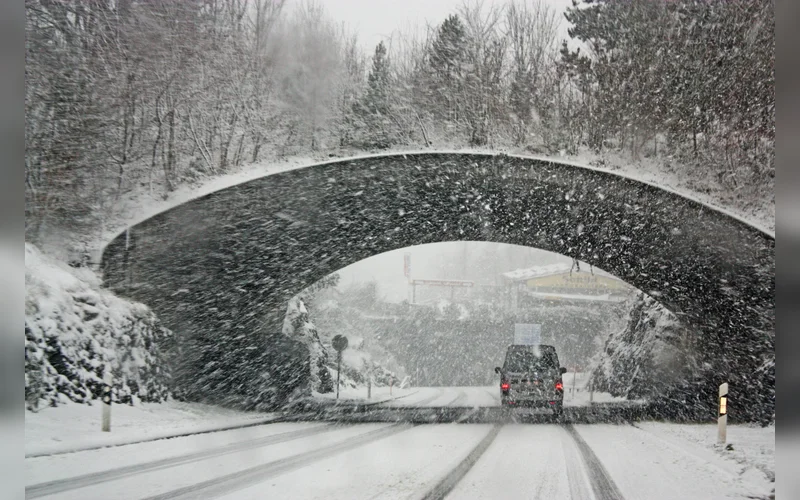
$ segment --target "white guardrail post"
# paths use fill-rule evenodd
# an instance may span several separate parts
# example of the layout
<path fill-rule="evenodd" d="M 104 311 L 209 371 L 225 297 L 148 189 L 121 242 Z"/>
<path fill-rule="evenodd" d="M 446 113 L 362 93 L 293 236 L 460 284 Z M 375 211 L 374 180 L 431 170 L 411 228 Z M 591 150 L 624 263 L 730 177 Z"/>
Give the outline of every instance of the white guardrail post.
<path fill-rule="evenodd" d="M 101 396 L 102 400 L 101 404 L 102 408 L 102 432 L 110 432 L 111 416 L 111 387 L 107 382 L 103 387 Z"/>
<path fill-rule="evenodd" d="M 722 383 L 719 388 L 718 420 L 718 444 L 723 445 L 726 443 L 727 435 L 726 437 L 727 417 L 728 389 L 728 383 Z"/>

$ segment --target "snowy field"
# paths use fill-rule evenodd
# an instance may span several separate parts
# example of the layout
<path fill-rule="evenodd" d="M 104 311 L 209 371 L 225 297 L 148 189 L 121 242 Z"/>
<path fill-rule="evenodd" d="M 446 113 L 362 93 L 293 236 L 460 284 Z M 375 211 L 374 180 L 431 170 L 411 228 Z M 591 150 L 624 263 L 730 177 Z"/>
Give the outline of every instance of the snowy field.
<path fill-rule="evenodd" d="M 25 450 L 26 456 L 47 454 L 150 440 L 197 432 L 201 432 L 268 421 L 276 417 L 272 414 L 240 412 L 203 404 L 171 401 L 166 403 L 154 404 L 139 403 L 135 406 L 116 404 L 112 406 L 111 432 L 101 432 L 101 406 L 98 402 L 91 406 L 72 403 L 66 403 L 54 408 L 48 407 L 35 412 L 25 411 Z"/>
<path fill-rule="evenodd" d="M 273 498 L 314 499 L 424 498 L 433 492 L 452 489 L 446 498 L 639 499 L 720 499 L 767 498 L 774 486 L 774 428 L 731 426 L 729 433 L 734 452 L 714 447 L 714 425 L 678 425 L 651 423 L 631 425 L 528 425 L 446 424 L 417 426 L 382 424 L 333 425 L 322 423 L 279 423 L 69 454 L 26 459 L 26 498 L 81 499 L 89 498 L 150 499 L 226 498 L 231 500 Z"/>

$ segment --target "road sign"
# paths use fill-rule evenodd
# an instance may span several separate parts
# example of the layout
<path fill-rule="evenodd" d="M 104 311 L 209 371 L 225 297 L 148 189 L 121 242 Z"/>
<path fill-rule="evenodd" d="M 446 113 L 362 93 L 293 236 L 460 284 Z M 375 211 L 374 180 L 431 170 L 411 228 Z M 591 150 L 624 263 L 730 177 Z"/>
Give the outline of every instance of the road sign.
<path fill-rule="evenodd" d="M 514 345 L 533 345 L 541 343 L 541 324 L 515 324 L 514 339 Z"/>
<path fill-rule="evenodd" d="M 337 382 L 336 397 L 338 401 L 339 395 L 341 366 L 342 351 L 344 351 L 348 346 L 349 342 L 346 336 L 340 335 L 335 335 L 332 340 L 332 346 L 337 352 Z"/>
<path fill-rule="evenodd" d="M 349 342 L 346 336 L 340 335 L 335 335 L 332 340 L 332 346 L 337 352 L 341 352 L 345 350 L 348 346 Z"/>

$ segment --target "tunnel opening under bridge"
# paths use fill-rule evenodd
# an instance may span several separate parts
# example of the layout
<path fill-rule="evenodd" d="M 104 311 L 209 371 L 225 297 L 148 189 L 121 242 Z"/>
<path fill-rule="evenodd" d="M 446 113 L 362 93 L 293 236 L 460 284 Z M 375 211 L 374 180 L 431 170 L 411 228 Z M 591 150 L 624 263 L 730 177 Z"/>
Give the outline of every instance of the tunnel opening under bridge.
<path fill-rule="evenodd" d="M 654 297 L 703 338 L 704 376 L 690 383 L 698 391 L 710 392 L 720 380 L 740 388 L 739 401 L 752 412 L 742 418 L 759 418 L 774 412 L 774 237 L 723 212 L 670 191 L 609 172 L 550 161 L 498 154 L 418 153 L 373 156 L 335 161 L 263 177 L 192 200 L 129 228 L 106 247 L 103 256 L 104 283 L 118 293 L 149 305 L 172 331 L 206 344 L 209 357 L 224 349 L 230 366 L 239 370 L 214 378 L 220 367 L 204 368 L 201 359 L 196 377 L 208 386 L 247 396 L 260 374 L 251 368 L 256 353 L 276 346 L 288 300 L 299 292 L 330 273 L 373 255 L 417 244 L 464 240 L 506 243 L 539 248 L 583 261 L 606 271 Z M 221 331 L 232 340 L 224 345 L 213 345 Z M 708 418 L 708 408 L 695 412 L 694 418 Z M 678 405 L 687 388 L 673 398 Z"/>

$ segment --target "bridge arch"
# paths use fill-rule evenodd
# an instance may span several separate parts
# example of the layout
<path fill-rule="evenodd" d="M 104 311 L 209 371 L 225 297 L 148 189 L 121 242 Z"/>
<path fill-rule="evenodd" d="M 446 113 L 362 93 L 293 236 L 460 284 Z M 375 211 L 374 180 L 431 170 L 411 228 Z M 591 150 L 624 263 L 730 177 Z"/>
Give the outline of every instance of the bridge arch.
<path fill-rule="evenodd" d="M 263 334 L 279 331 L 286 300 L 322 277 L 369 256 L 417 244 L 464 240 L 519 244 L 563 254 L 597 266 L 649 294 L 703 335 L 710 373 L 743 388 L 741 397 L 762 405 L 772 389 L 754 374 L 774 352 L 774 237 L 726 213 L 665 189 L 608 172 L 546 160 L 496 154 L 431 152 L 381 155 L 335 161 L 262 177 L 197 198 L 133 226 L 114 239 L 103 251 L 104 282 L 113 290 L 151 306 L 168 327 L 184 335 L 212 331 L 239 331 L 242 345 L 217 347 L 244 350 L 263 345 Z"/>

